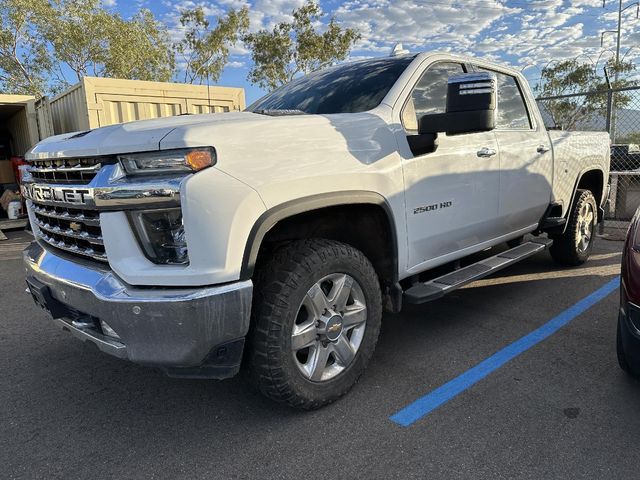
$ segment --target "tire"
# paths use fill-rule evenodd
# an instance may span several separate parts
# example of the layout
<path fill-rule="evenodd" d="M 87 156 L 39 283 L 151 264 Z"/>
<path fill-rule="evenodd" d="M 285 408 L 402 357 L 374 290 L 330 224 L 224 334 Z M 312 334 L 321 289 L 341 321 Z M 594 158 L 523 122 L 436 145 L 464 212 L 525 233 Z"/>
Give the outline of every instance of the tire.
<path fill-rule="evenodd" d="M 254 380 L 262 393 L 273 400 L 306 410 L 316 409 L 335 401 L 349 391 L 364 371 L 375 349 L 380 330 L 382 311 L 381 290 L 376 272 L 364 254 L 349 245 L 329 240 L 311 239 L 292 242 L 281 248 L 258 270 L 255 279 L 251 332 L 249 336 L 249 366 Z M 351 283 L 349 290 L 342 286 Z"/>
<path fill-rule="evenodd" d="M 554 241 L 550 249 L 550 253 L 553 259 L 559 264 L 569 266 L 577 266 L 586 262 L 591 254 L 595 237 L 595 232 L 597 221 L 597 207 L 595 199 L 592 193 L 587 190 L 577 190 L 576 197 L 568 216 L 568 224 L 564 233 L 560 235 L 555 235 L 551 237 Z"/>

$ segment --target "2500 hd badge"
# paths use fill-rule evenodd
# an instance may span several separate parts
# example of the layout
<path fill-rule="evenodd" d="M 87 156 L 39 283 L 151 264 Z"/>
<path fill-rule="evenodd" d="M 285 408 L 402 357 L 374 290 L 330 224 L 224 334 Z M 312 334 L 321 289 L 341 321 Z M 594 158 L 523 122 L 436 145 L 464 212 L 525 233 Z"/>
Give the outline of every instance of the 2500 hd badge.
<path fill-rule="evenodd" d="M 418 207 L 414 209 L 414 215 L 429 212 L 440 210 L 447 208 L 452 207 L 454 201 L 448 201 L 446 202 L 442 202 L 439 204 L 433 204 L 431 205 Z"/>

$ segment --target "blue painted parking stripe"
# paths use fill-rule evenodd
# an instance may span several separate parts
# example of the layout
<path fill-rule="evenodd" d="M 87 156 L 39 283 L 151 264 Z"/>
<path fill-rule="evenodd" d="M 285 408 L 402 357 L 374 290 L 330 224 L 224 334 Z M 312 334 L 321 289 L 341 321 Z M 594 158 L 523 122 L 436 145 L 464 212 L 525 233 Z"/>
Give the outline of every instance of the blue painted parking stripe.
<path fill-rule="evenodd" d="M 405 427 L 409 426 L 472 386 L 519 355 L 552 335 L 575 318 L 606 297 L 619 287 L 620 278 L 617 277 L 564 311 L 547 323 L 499 351 L 459 376 L 410 404 L 390 417 L 393 422 Z"/>

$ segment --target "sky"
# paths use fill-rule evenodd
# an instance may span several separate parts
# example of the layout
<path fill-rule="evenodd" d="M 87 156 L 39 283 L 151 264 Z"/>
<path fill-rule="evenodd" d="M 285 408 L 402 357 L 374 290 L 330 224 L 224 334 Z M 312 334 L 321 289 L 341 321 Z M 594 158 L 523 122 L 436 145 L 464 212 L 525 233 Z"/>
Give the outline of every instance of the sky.
<path fill-rule="evenodd" d="M 572 58 L 596 64 L 600 72 L 603 63 L 614 55 L 616 34 L 606 34 L 601 47 L 601 31 L 617 29 L 618 0 L 600 0 L 353 0 L 349 1 L 321 0 L 321 6 L 326 14 L 334 16 L 341 26 L 357 28 L 363 36 L 352 51 L 350 59 L 388 55 L 397 42 L 412 52 L 435 50 L 451 51 L 487 58 L 517 67 L 534 83 L 539 79 L 542 68 L 551 61 Z M 157 18 L 167 24 L 174 39 L 182 37 L 178 19 L 181 10 L 202 5 L 214 26 L 217 16 L 230 9 L 248 5 L 250 10 L 250 30 L 271 29 L 278 22 L 291 19 L 291 12 L 305 0 L 221 0 L 211 1 L 189 0 L 103 0 L 104 7 L 117 10 L 126 18 L 142 7 L 152 10 Z M 240 45 L 236 45 L 218 85 L 244 87 L 248 105 L 265 93 L 247 81 L 247 74 L 251 64 L 250 54 Z M 635 6 L 624 11 L 621 55 L 637 64 L 640 71 L 640 25 Z M 628 0 L 623 5 L 634 3 Z"/>

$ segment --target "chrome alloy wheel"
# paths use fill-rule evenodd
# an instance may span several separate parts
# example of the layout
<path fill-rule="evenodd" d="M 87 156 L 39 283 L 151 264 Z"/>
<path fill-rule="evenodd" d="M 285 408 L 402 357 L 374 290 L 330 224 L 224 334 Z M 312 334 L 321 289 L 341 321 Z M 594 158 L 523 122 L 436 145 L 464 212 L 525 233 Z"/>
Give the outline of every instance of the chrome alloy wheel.
<path fill-rule="evenodd" d="M 593 234 L 595 215 L 593 207 L 590 203 L 584 203 L 579 213 L 577 225 L 578 226 L 577 239 L 577 247 L 579 252 L 584 253 L 589 247 Z"/>
<path fill-rule="evenodd" d="M 305 377 L 312 381 L 319 382 L 326 381 L 337 376 L 352 363 L 359 349 L 365 332 L 367 316 L 367 308 L 363 290 L 356 280 L 347 274 L 335 273 L 321 279 L 308 290 L 298 310 L 291 337 L 291 345 L 294 362 Z"/>

